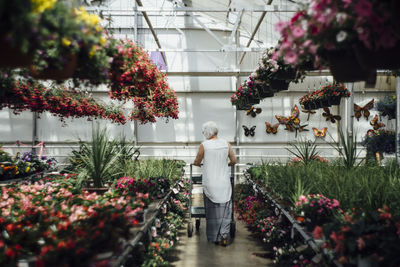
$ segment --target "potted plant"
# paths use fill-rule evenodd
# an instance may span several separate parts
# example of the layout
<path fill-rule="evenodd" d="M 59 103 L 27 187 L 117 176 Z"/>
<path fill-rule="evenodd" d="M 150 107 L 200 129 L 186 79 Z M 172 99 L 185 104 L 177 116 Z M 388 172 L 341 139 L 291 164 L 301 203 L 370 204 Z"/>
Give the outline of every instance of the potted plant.
<path fill-rule="evenodd" d="M 38 31 L 40 18 L 43 11 L 50 8 L 54 5 L 53 1 L 46 3 L 36 1 L 22 0 L 17 0 L 13 1 L 3 1 L 0 5 L 0 30 L 3 34 L 0 38 L 0 54 L 2 59 L 0 63 L 0 67 L 8 67 L 12 68 L 21 67 L 28 67 L 31 63 L 33 58 L 32 54 L 40 41 L 37 31 Z"/>
<path fill-rule="evenodd" d="M 250 75 L 249 80 L 245 80 L 243 83 L 230 98 L 232 105 L 235 105 L 239 110 L 243 109 L 247 109 L 251 107 L 252 105 L 257 104 L 261 101 L 258 97 L 258 94 L 254 80 L 255 79 L 251 76 Z"/>
<path fill-rule="evenodd" d="M 115 52 L 117 41 L 111 37 L 105 35 L 104 30 L 100 24 L 100 18 L 94 14 L 89 14 L 82 6 L 78 9 L 73 9 L 73 16 L 79 26 L 80 31 L 77 32 L 76 37 L 77 42 L 79 45 L 80 49 L 77 55 L 77 67 L 73 75 L 75 84 L 79 84 L 83 80 L 86 85 L 96 85 L 109 83 L 109 77 L 111 64 Z"/>
<path fill-rule="evenodd" d="M 39 40 L 34 54 L 33 63 L 30 67 L 30 72 L 31 76 L 37 79 L 49 79 L 62 80 L 72 77 L 77 65 L 77 54 L 80 49 L 79 37 L 82 36 L 80 26 L 78 22 L 73 16 L 72 9 L 68 7 L 62 2 L 58 1 L 50 8 L 45 9 L 41 14 L 37 30 L 38 32 Z"/>
<path fill-rule="evenodd" d="M 92 137 L 91 144 L 82 143 L 79 152 L 73 154 L 79 164 L 75 168 L 78 172 L 78 184 L 85 187 L 82 190 L 100 192 L 105 192 L 110 188 L 104 187 L 105 182 L 113 176 L 117 175 L 115 167 L 115 164 L 119 158 L 119 153 L 117 144 L 115 140 L 110 141 L 106 128 L 100 129 L 99 123 L 95 128 L 92 129 Z M 89 178 L 93 180 L 93 185 L 91 188 L 88 182 Z"/>
<path fill-rule="evenodd" d="M 285 64 L 283 58 L 274 58 L 274 52 L 277 49 L 272 48 L 267 50 L 263 55 L 260 66 L 256 70 L 252 78 L 256 81 L 260 81 L 261 83 L 269 85 L 272 90 L 276 91 L 288 90 L 289 84 L 292 80 L 293 81 L 297 82 L 298 80 L 296 69 L 292 66 L 288 64 Z"/>
<path fill-rule="evenodd" d="M 134 108 L 129 118 L 133 120 L 137 120 L 142 123 L 155 122 L 156 117 L 162 117 L 167 119 L 171 118 L 175 119 L 178 118 L 178 102 L 175 92 L 171 89 L 166 81 L 166 76 L 159 71 L 152 61 L 151 62 L 147 53 L 142 48 L 135 45 L 129 40 L 117 42 L 115 46 L 110 46 L 109 51 L 113 53 L 113 58 L 110 70 L 110 84 L 111 90 L 109 94 L 111 98 L 123 101 L 131 100 L 134 104 Z"/>
<path fill-rule="evenodd" d="M 299 103 L 306 109 L 313 109 L 318 108 L 329 107 L 332 105 L 339 105 L 342 97 L 349 97 L 350 93 L 347 88 L 340 84 L 332 84 L 330 85 L 324 86 L 320 89 L 305 95 L 299 99 Z"/>
<path fill-rule="evenodd" d="M 360 1 L 331 1 L 313 0 L 302 6 L 301 10 L 292 17 L 290 22 L 282 22 L 277 25 L 283 35 L 285 41 L 282 45 L 288 52 L 284 55 L 290 60 L 297 61 L 297 55 L 302 55 L 304 51 L 314 54 L 316 59 L 322 59 L 327 61 L 336 80 L 342 82 L 350 82 L 364 80 L 374 83 L 376 66 L 360 61 L 357 55 L 366 50 L 372 53 L 381 49 L 395 49 L 399 42 L 399 31 L 393 9 L 393 1 L 374 1 L 370 0 Z M 391 68 L 396 65 L 387 66 Z M 290 34 L 290 38 L 285 38 Z"/>
<path fill-rule="evenodd" d="M 381 116 L 388 116 L 389 121 L 390 120 L 396 118 L 396 96 L 394 95 L 390 95 L 392 96 L 385 96 L 383 100 L 378 101 L 376 107 L 377 105 L 377 110 L 379 111 Z"/>

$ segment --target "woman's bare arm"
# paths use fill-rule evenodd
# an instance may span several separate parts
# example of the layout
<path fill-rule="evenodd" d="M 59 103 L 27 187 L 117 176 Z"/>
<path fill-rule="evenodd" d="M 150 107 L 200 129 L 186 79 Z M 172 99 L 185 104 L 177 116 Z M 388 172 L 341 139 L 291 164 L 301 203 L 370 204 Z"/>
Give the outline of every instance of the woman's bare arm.
<path fill-rule="evenodd" d="M 232 166 L 236 164 L 237 162 L 237 160 L 232 148 L 230 144 L 228 143 L 229 152 L 229 156 L 228 154 L 230 161 L 228 164 L 230 166 Z"/>
<path fill-rule="evenodd" d="M 204 157 L 204 148 L 202 144 L 200 144 L 198 152 L 193 164 L 193 165 L 197 166 L 201 166 L 201 163 Z"/>

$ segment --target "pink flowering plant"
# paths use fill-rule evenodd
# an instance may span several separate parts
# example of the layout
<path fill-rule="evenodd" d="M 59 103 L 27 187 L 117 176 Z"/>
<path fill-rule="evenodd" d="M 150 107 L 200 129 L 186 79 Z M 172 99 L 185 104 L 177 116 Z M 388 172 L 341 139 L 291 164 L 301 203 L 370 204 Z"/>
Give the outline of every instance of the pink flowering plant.
<path fill-rule="evenodd" d="M 297 82 L 301 77 L 297 76 L 297 71 L 294 67 L 293 64 L 289 64 L 285 62 L 283 57 L 278 57 L 274 56 L 278 48 L 271 48 L 266 50 L 262 58 L 261 63 L 254 73 L 256 73 L 255 78 L 257 80 L 263 81 L 270 85 L 272 80 L 286 80 L 289 82 L 293 81 Z"/>
<path fill-rule="evenodd" d="M 299 196 L 298 201 L 295 205 L 295 212 L 298 216 L 302 216 L 306 218 L 305 223 L 308 228 L 318 225 L 323 225 L 323 224 L 331 221 L 335 215 L 343 213 L 339 206 L 339 201 L 335 199 L 330 199 L 320 194 L 311 194 L 306 196 L 304 195 Z"/>
<path fill-rule="evenodd" d="M 280 32 L 282 36 L 282 42 L 276 56 L 283 56 L 286 63 L 297 65 L 310 61 L 314 62 L 314 67 L 320 67 L 324 63 L 320 61 L 320 57 L 325 50 L 353 49 L 354 44 L 360 44 L 370 50 L 374 50 L 382 48 L 393 48 L 400 39 L 398 23 L 398 19 L 393 9 L 398 10 L 398 4 L 394 3 L 396 1 L 360 0 L 355 1 L 347 0 L 334 1 L 320 0 L 313 0 L 308 3 L 301 6 L 300 10 L 290 20 L 285 22 L 281 21 L 276 26 L 276 30 Z"/>

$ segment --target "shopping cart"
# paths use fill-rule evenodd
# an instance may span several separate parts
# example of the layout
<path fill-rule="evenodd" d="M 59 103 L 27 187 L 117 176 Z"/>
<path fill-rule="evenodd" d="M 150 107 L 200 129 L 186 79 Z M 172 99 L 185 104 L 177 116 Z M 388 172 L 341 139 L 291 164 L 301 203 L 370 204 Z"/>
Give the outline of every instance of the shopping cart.
<path fill-rule="evenodd" d="M 205 218 L 205 210 L 204 206 L 192 206 L 192 197 L 193 185 L 202 185 L 202 175 L 197 176 L 193 176 L 193 164 L 190 164 L 190 182 L 191 188 L 190 193 L 188 211 L 189 209 L 189 221 L 187 225 L 187 231 L 188 237 L 192 237 L 193 233 L 193 227 L 192 218 L 195 218 L 195 223 L 196 231 L 199 231 L 200 227 L 200 222 L 201 218 Z M 234 195 L 234 166 L 231 166 L 231 174 L 230 178 L 232 189 L 232 193 L 231 197 L 232 203 L 232 214 L 230 226 L 230 234 L 231 238 L 235 238 L 236 227 L 236 223 L 234 217 L 234 203 L 233 199 Z"/>

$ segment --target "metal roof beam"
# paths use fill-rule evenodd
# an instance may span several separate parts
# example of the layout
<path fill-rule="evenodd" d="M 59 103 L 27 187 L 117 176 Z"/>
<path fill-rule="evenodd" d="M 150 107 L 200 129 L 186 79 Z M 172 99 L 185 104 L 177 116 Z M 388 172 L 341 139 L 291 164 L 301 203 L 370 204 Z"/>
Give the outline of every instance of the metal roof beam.
<path fill-rule="evenodd" d="M 161 50 L 161 45 L 158 38 L 156 33 L 154 29 L 148 16 L 147 15 L 146 11 L 141 11 L 149 27 L 157 45 Z M 138 11 L 139 7 L 143 7 L 141 0 L 136 0 L 136 2 L 138 5 L 137 9 Z M 164 53 L 161 53 L 163 59 L 166 66 L 167 66 L 167 62 L 166 57 Z"/>
<path fill-rule="evenodd" d="M 232 45 L 233 41 L 233 40 L 238 29 L 240 25 L 242 19 L 243 13 L 243 11 L 240 11 L 237 17 L 237 19 L 233 28 L 232 31 L 231 35 L 229 39 L 228 46 Z"/>
<path fill-rule="evenodd" d="M 154 12 L 220 12 L 224 13 L 231 12 L 238 12 L 242 10 L 243 9 L 231 8 L 204 8 L 186 7 L 180 6 L 182 7 L 164 8 L 139 7 L 138 8 L 139 11 Z M 262 6 L 254 8 L 244 8 L 243 11 L 246 12 L 296 12 L 298 8 L 291 6 L 268 5 L 266 6 Z"/>
<path fill-rule="evenodd" d="M 267 12 L 268 11 L 264 11 L 261 16 L 248 42 L 246 46 L 247 47 L 249 47 L 255 36 L 265 16 Z M 240 62 L 239 60 L 239 65 L 242 64 L 244 58 L 246 54 L 246 52 L 244 52 L 241 57 Z M 267 4 L 268 5 L 270 5 L 271 4 L 273 0 L 269 0 Z"/>

